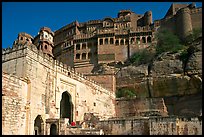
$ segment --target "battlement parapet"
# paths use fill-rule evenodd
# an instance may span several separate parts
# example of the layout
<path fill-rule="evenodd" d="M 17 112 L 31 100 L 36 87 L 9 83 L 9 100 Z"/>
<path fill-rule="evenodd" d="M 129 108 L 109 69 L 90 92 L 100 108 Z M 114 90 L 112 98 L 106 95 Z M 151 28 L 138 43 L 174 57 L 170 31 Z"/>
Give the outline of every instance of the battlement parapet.
<path fill-rule="evenodd" d="M 198 117 L 177 117 L 176 121 L 177 119 L 177 122 L 189 122 L 187 121 L 192 122 L 197 122 L 202 121 L 202 119 Z"/>
<path fill-rule="evenodd" d="M 86 23 L 87 25 L 96 24 L 102 23 L 102 21 L 100 20 L 91 20 Z"/>
<path fill-rule="evenodd" d="M 96 34 L 99 34 L 97 35 L 102 34 L 115 33 L 115 29 L 111 28 L 107 30 L 103 29 L 98 29 L 96 32 Z"/>
<path fill-rule="evenodd" d="M 26 44 L 28 43 L 23 44 L 13 45 L 12 47 L 4 48 L 2 50 L 2 54 L 8 54 L 12 52 L 14 52 L 18 50 L 20 50 L 26 48 Z"/>
<path fill-rule="evenodd" d="M 202 13 L 202 8 L 194 8 L 196 9 L 191 9 L 190 12 L 193 13 Z"/>
<path fill-rule="evenodd" d="M 189 8 L 187 7 L 183 8 L 182 8 L 177 11 L 176 15 L 180 15 L 181 14 L 186 13 L 190 14 L 191 12 Z"/>

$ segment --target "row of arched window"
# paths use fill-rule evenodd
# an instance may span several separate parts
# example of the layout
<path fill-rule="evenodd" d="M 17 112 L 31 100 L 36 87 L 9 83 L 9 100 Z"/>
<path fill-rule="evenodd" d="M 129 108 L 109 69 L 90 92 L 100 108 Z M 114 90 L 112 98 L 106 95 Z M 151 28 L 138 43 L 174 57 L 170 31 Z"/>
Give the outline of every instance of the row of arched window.
<path fill-rule="evenodd" d="M 87 49 L 88 46 L 88 49 L 91 49 L 93 44 L 91 43 L 85 44 L 87 43 L 83 43 L 81 44 L 76 44 L 75 48 L 76 50 Z"/>
<path fill-rule="evenodd" d="M 81 53 L 83 54 L 78 53 L 76 54 L 75 59 L 77 59 L 80 60 L 78 59 L 84 60 L 91 59 L 93 53 L 92 53 L 90 52 L 88 53 Z M 94 54 L 98 54 L 96 53 L 94 53 Z"/>
<path fill-rule="evenodd" d="M 130 40 L 130 44 L 128 39 L 121 39 L 119 40 L 120 39 L 115 39 L 115 45 L 122 45 L 135 44 L 136 41 L 137 44 L 144 43 L 148 43 L 152 42 L 152 39 L 149 35 L 146 39 L 146 37 L 138 38 L 131 38 Z M 108 39 L 109 38 L 104 38 L 106 39 L 100 39 L 99 41 L 99 45 L 103 45 L 114 44 L 114 39 L 112 38 L 110 38 L 110 43 Z"/>
<path fill-rule="evenodd" d="M 106 45 L 110 44 L 121 45 L 136 44 L 146 43 L 150 43 L 152 42 L 152 38 L 149 36 L 147 37 L 143 37 L 131 38 L 130 41 L 127 39 L 115 39 L 115 44 L 114 42 L 114 38 L 111 38 L 99 39 L 99 45 Z M 87 49 L 87 46 L 89 50 L 90 48 L 91 50 L 93 43 L 80 43 L 75 45 L 75 50 Z"/>

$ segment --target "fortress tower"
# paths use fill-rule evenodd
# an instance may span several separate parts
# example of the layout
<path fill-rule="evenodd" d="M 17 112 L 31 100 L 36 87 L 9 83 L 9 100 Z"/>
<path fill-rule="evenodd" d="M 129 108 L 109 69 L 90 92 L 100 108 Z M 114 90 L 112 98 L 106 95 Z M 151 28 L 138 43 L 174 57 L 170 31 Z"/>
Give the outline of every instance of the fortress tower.
<path fill-rule="evenodd" d="M 192 32 L 192 23 L 190 10 L 187 6 L 186 8 L 183 8 L 178 11 L 176 15 L 176 31 L 178 32 L 176 32 L 181 39 L 183 39 L 187 36 Z"/>
<path fill-rule="evenodd" d="M 45 53 L 53 57 L 53 55 L 52 50 L 54 45 L 53 40 L 54 34 L 51 30 L 51 29 L 47 27 L 42 27 L 44 28 L 41 28 L 38 34 L 35 38 L 34 40 L 34 44 L 36 45 L 38 50 L 42 50 L 43 52 L 44 53 Z"/>

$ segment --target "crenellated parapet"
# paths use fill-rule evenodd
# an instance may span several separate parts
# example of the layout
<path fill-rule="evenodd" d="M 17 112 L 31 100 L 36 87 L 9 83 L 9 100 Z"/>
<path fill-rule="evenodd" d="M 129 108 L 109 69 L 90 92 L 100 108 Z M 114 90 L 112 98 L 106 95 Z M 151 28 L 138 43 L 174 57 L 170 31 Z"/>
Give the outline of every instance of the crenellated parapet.
<path fill-rule="evenodd" d="M 201 7 L 199 8 L 195 8 L 190 10 L 191 15 L 193 13 L 194 14 L 198 13 L 202 13 L 202 8 Z"/>
<path fill-rule="evenodd" d="M 49 67 L 53 66 L 52 67 L 52 69 L 55 70 L 60 73 L 78 81 L 87 85 L 94 88 L 95 89 L 101 91 L 105 94 L 112 96 L 110 97 L 115 97 L 115 95 L 109 90 L 105 88 L 100 84 L 87 77 L 82 74 L 77 72 L 72 68 L 69 66 L 58 60 L 53 59 L 52 57 L 46 54 L 45 54 L 41 51 L 36 49 L 35 45 L 31 45 L 33 46 L 25 46 L 25 48 L 29 48 L 28 49 L 35 53 L 38 58 L 41 57 L 44 65 L 46 64 L 50 65 Z M 33 53 L 27 52 L 29 54 L 25 54 L 28 56 L 32 54 Z"/>
<path fill-rule="evenodd" d="M 3 49 L 2 50 L 2 62 L 7 62 L 5 61 L 11 60 L 17 58 L 23 57 L 26 56 L 27 53 L 25 49 L 29 46 L 26 46 L 29 44 L 25 43 L 23 44 L 19 44 L 14 46 L 10 48 L 11 47 Z"/>
<path fill-rule="evenodd" d="M 102 21 L 100 20 L 91 20 L 86 23 L 87 25 L 96 24 L 102 23 Z"/>

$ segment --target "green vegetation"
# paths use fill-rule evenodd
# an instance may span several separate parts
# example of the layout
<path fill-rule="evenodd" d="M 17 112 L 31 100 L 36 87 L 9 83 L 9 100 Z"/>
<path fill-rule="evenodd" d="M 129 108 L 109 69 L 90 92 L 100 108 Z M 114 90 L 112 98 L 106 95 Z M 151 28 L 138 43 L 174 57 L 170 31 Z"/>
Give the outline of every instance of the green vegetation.
<path fill-rule="evenodd" d="M 120 88 L 122 89 L 118 89 L 116 93 L 116 97 L 119 98 L 123 97 L 127 98 L 131 98 L 136 96 L 136 93 L 134 92 L 135 91 L 127 88 Z"/>
<path fill-rule="evenodd" d="M 170 31 L 166 29 L 163 29 L 159 31 L 156 35 L 157 40 L 156 51 L 156 55 L 158 55 L 164 52 L 168 52 L 167 51 L 175 53 L 176 52 L 179 50 L 183 49 L 184 45 L 182 45 L 180 40 L 177 35 L 175 35 Z"/>
<path fill-rule="evenodd" d="M 197 28 L 193 29 L 192 33 L 189 34 L 185 39 L 185 44 L 190 44 L 191 43 L 199 37 L 202 33 L 202 29 L 200 28 Z"/>
<path fill-rule="evenodd" d="M 180 56 L 180 60 L 183 62 L 183 66 L 184 72 L 188 61 L 190 57 L 195 51 L 196 50 L 194 46 L 190 45 L 192 46 L 187 47 L 186 45 L 186 48 L 181 52 Z"/>
<path fill-rule="evenodd" d="M 186 49 L 182 51 L 180 55 L 180 60 L 184 62 L 188 62 L 187 61 L 189 57 L 189 54 L 187 50 Z"/>
<path fill-rule="evenodd" d="M 135 64 L 138 65 L 149 63 L 154 57 L 155 54 L 147 49 L 142 49 L 144 50 L 141 50 L 132 55 L 130 59 L 130 62 Z"/>

